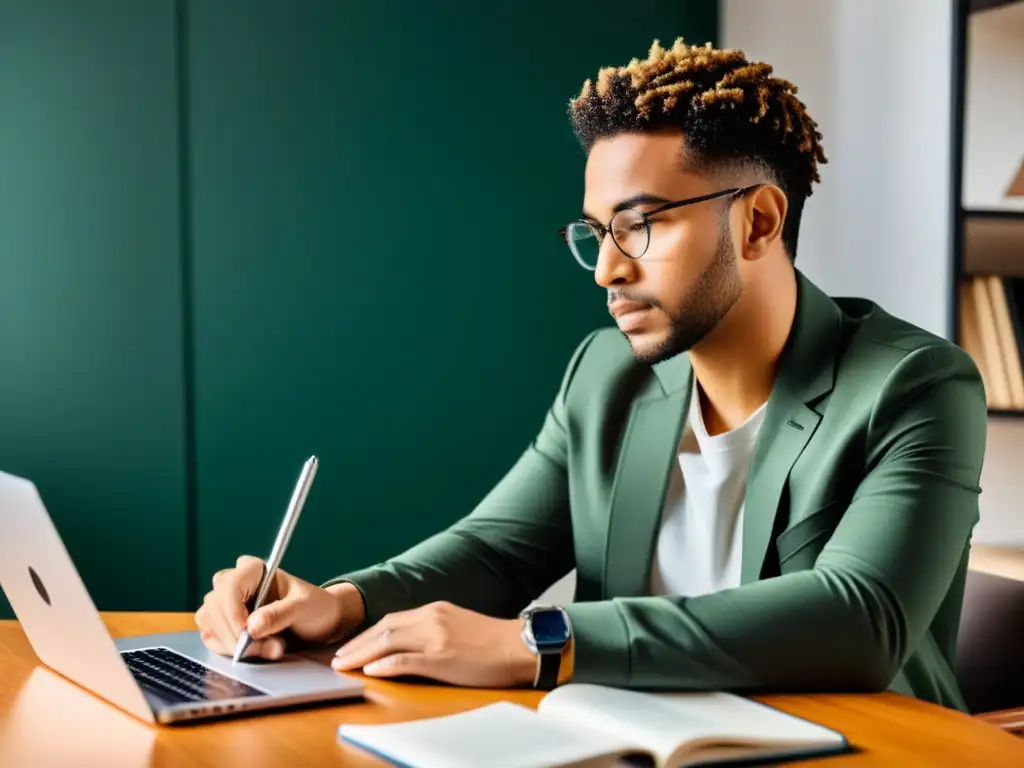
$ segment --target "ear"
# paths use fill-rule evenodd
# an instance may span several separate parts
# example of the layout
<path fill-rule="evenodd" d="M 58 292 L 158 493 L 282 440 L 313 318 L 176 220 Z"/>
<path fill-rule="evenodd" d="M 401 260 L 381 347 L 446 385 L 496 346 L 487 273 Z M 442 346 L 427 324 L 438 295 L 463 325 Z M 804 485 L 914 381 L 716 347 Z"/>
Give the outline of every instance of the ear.
<path fill-rule="evenodd" d="M 770 184 L 764 184 L 747 193 L 744 198 L 744 203 L 739 206 L 744 215 L 743 239 L 741 243 L 741 258 L 755 260 L 761 258 L 772 250 L 776 243 L 781 242 L 783 228 L 788 208 L 788 201 L 783 191 L 777 186 Z"/>

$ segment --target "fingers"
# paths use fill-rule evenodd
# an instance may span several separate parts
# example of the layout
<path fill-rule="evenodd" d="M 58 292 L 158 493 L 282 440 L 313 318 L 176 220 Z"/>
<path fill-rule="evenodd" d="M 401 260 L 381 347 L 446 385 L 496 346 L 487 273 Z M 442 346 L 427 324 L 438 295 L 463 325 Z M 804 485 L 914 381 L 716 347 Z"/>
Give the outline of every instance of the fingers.
<path fill-rule="evenodd" d="M 216 633 L 208 629 L 200 629 L 200 635 L 201 639 L 205 646 L 211 651 L 220 655 L 228 656 L 232 655 L 234 648 L 229 648 L 223 644 Z"/>
<path fill-rule="evenodd" d="M 247 649 L 243 658 L 258 657 L 273 660 L 277 660 L 283 657 L 285 649 L 285 643 L 281 637 L 274 636 L 259 640 L 253 641 Z"/>
<path fill-rule="evenodd" d="M 218 650 L 217 653 L 225 653 L 229 655 L 232 652 L 238 636 L 233 630 L 220 607 L 220 602 L 216 593 L 210 592 L 205 596 L 203 605 L 196 615 L 196 622 L 201 631 L 201 637 L 205 636 L 216 643 L 212 644 L 204 640 L 212 650 L 215 644 L 217 648 L 230 650 Z"/>
<path fill-rule="evenodd" d="M 238 558 L 235 568 L 222 575 L 223 588 L 219 589 L 215 584 L 215 591 L 221 595 L 221 606 L 237 638 L 245 627 L 249 613 L 245 603 L 257 592 L 265 563 L 258 558 L 244 555 Z"/>
<path fill-rule="evenodd" d="M 503 687 L 532 677 L 536 661 L 521 642 L 521 621 L 488 617 L 441 601 L 414 610 L 388 615 L 338 650 L 331 666 L 337 671 L 361 669 L 366 675 L 384 677 L 415 675 L 458 685 Z M 528 662 L 531 670 L 525 671 Z"/>
<path fill-rule="evenodd" d="M 195 620 L 205 645 L 215 652 L 224 655 L 232 655 L 238 639 L 246 624 L 248 613 L 245 603 L 256 590 L 263 571 L 263 560 L 250 556 L 243 556 L 238 559 L 234 568 L 219 570 L 212 578 L 213 589 L 205 595 L 202 607 L 196 612 Z"/>
<path fill-rule="evenodd" d="M 365 666 L 362 671 L 367 675 L 379 677 L 392 677 L 403 675 L 431 676 L 441 680 L 445 679 L 437 673 L 436 665 L 430 665 L 425 654 L 412 652 L 402 652 L 384 657 Z"/>
<path fill-rule="evenodd" d="M 290 627 L 294 619 L 295 614 L 302 601 L 302 595 L 296 592 L 290 592 L 281 599 L 265 605 L 258 609 L 249 616 L 246 622 L 246 628 L 252 638 L 256 639 L 279 633 Z"/>
<path fill-rule="evenodd" d="M 244 628 L 248 613 L 245 603 L 257 587 L 262 569 L 261 560 L 243 557 L 238 560 L 240 565 L 233 569 L 224 569 L 217 572 L 212 579 L 212 599 L 211 610 L 220 614 L 237 637 Z"/>
<path fill-rule="evenodd" d="M 250 644 L 245 653 L 244 658 L 260 657 L 270 660 L 277 660 L 283 657 L 285 650 L 285 643 L 281 637 L 270 637 L 262 640 L 255 640 Z M 223 656 L 233 656 L 236 647 L 237 641 L 230 644 L 225 644 L 217 633 L 203 628 L 200 632 L 201 640 L 207 648 L 213 652 Z"/>
<path fill-rule="evenodd" d="M 354 660 L 371 659 L 387 652 L 402 650 L 390 644 L 397 642 L 411 643 L 411 638 L 406 630 L 414 628 L 424 630 L 424 608 L 418 608 L 387 615 L 376 624 L 368 628 L 351 639 L 338 649 L 335 659 L 342 665 L 336 668 L 354 668 L 366 662 L 352 663 Z"/>
<path fill-rule="evenodd" d="M 337 670 L 348 670 L 357 669 L 377 660 L 402 652 L 422 652 L 424 648 L 423 638 L 410 626 L 402 626 L 395 628 L 388 626 L 390 617 L 386 617 L 381 622 L 341 648 L 332 661 L 332 667 Z"/>
<path fill-rule="evenodd" d="M 362 632 L 339 649 L 331 665 L 337 670 L 356 669 L 376 660 L 398 653 L 409 652 L 420 654 L 434 655 L 445 643 L 444 617 L 448 614 L 449 605 L 441 603 L 434 603 L 414 609 L 389 614 L 375 625 Z"/>

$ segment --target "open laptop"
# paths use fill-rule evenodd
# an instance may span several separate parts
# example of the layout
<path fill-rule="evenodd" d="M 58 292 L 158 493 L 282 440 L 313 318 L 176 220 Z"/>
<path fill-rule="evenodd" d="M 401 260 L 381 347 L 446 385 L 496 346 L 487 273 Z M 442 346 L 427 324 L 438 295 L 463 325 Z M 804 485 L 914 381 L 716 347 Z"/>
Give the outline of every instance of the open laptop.
<path fill-rule="evenodd" d="M 326 665 L 291 654 L 276 662 L 242 660 L 237 664 L 205 648 L 196 630 L 115 639 L 110 636 L 42 501 L 34 482 L 0 471 L 0 584 L 37 656 L 47 666 L 131 714 L 150 723 L 170 723 L 209 718 L 225 714 L 362 697 L 364 686 L 361 680 L 338 673 Z"/>

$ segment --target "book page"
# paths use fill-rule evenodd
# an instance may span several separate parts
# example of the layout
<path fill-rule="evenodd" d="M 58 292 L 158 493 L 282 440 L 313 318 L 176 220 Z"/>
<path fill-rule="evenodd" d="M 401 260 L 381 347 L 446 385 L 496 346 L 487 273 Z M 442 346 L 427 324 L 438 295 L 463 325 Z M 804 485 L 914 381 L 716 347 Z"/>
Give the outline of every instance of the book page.
<path fill-rule="evenodd" d="M 721 692 L 667 693 L 648 693 L 584 684 L 570 684 L 549 693 L 538 708 L 542 714 L 573 722 L 580 728 L 611 734 L 624 740 L 632 740 L 649 748 L 661 762 L 669 761 L 675 755 L 704 745 L 788 748 L 807 746 L 841 745 L 845 742 L 842 735 L 816 724 L 792 716 L 743 697 Z"/>
<path fill-rule="evenodd" d="M 608 766 L 614 757 L 635 752 L 637 747 L 627 739 L 601 732 L 562 723 L 557 719 L 540 715 L 532 709 L 509 702 L 500 702 L 457 714 L 382 725 L 341 725 L 338 729 L 339 738 L 397 763 L 416 768 L 538 768 L 544 766 Z"/>

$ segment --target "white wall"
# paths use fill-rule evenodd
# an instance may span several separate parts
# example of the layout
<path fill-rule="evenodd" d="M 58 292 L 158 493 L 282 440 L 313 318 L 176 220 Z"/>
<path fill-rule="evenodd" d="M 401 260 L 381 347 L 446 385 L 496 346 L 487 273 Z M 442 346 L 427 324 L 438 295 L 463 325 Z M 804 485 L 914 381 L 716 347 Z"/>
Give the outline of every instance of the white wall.
<path fill-rule="evenodd" d="M 861 295 L 879 302 L 887 310 L 940 335 L 948 336 L 950 240 L 949 217 L 952 0 L 722 0 L 722 46 L 744 49 L 748 57 L 773 63 L 776 74 L 794 82 L 812 117 L 818 122 L 829 163 L 821 167 L 822 182 L 806 205 L 797 262 L 804 272 L 831 295 Z M 982 481 L 981 521 L 975 531 L 975 542 L 1024 544 L 1024 451 L 1024 421 L 992 420 Z"/>
<path fill-rule="evenodd" d="M 945 335 L 947 330 L 949 143 L 951 22 L 947 0 L 722 0 L 722 46 L 744 49 L 748 56 L 772 63 L 777 75 L 792 80 L 823 134 L 823 145 L 830 162 L 821 167 L 822 182 L 808 201 L 796 264 L 831 295 L 867 295 L 926 329 Z"/>

